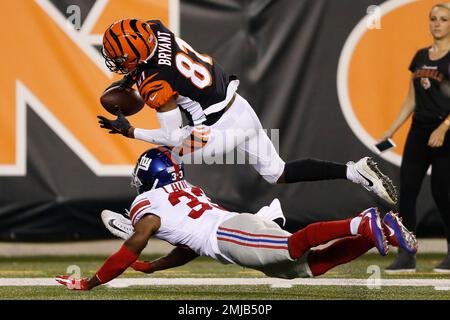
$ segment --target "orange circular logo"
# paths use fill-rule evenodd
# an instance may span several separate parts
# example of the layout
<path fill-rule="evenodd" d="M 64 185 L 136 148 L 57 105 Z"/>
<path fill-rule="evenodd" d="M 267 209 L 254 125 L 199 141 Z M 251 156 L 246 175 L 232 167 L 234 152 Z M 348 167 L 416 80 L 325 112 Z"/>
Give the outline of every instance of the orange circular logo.
<path fill-rule="evenodd" d="M 354 133 L 364 145 L 373 151 L 373 146 L 389 128 L 399 113 L 402 103 L 406 97 L 411 79 L 411 73 L 408 69 L 416 50 L 430 45 L 432 41 L 428 26 L 428 13 L 437 0 L 391 0 L 382 4 L 360 21 L 348 38 L 341 53 L 338 70 L 338 94 L 341 108 L 347 122 Z M 380 155 L 384 159 L 399 166 L 401 162 L 401 157 L 410 123 L 410 118 L 392 138 L 398 146 L 392 151 L 385 152 Z M 372 22 L 378 18 L 378 23 Z"/>

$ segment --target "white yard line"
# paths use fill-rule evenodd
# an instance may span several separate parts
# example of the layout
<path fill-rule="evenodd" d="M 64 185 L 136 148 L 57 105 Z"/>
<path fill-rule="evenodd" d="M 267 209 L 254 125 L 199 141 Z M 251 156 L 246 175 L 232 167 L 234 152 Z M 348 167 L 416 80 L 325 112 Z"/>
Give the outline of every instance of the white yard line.
<path fill-rule="evenodd" d="M 431 286 L 438 290 L 450 290 L 450 279 L 380 279 L 375 284 L 372 280 L 364 279 L 335 279 L 331 278 L 309 279 L 301 279 L 287 280 L 271 278 L 152 278 L 128 278 L 116 279 L 107 284 L 108 287 L 121 288 L 132 286 L 195 286 L 204 285 L 202 286 L 257 285 L 268 285 L 275 288 L 288 288 L 295 285 L 306 286 L 365 286 L 369 287 L 388 286 L 423 287 Z M 0 278 L 0 286 L 58 286 L 59 284 L 52 278 Z"/>

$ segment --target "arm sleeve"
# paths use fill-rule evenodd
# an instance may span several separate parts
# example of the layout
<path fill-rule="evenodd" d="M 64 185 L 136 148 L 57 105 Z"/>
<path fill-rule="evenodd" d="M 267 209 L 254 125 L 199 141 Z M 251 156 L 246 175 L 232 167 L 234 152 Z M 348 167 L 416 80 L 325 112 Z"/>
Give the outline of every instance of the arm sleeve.
<path fill-rule="evenodd" d="M 108 258 L 103 265 L 96 274 L 97 279 L 103 284 L 106 283 L 122 274 L 132 263 L 136 261 L 139 255 L 131 251 L 123 244 L 119 251 Z"/>
<path fill-rule="evenodd" d="M 140 140 L 152 143 L 161 145 L 165 145 L 177 147 L 181 145 L 183 140 L 190 134 L 189 130 L 186 128 L 182 128 L 182 119 L 180 110 L 178 108 L 165 112 L 158 112 L 157 117 L 160 124 L 160 129 L 156 129 L 148 130 L 136 128 L 134 131 L 134 138 Z"/>

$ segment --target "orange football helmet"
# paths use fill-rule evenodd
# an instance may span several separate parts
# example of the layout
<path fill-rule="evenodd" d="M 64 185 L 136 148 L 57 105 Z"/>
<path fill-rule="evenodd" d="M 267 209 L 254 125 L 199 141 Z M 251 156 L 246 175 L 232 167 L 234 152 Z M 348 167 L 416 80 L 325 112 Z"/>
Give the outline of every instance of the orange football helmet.
<path fill-rule="evenodd" d="M 139 63 L 148 59 L 153 56 L 157 45 L 157 41 L 155 36 L 148 23 L 140 19 L 125 19 L 114 22 L 105 32 L 103 38 L 103 43 L 102 54 L 105 59 L 106 66 L 113 72 L 124 74 L 134 71 Z"/>

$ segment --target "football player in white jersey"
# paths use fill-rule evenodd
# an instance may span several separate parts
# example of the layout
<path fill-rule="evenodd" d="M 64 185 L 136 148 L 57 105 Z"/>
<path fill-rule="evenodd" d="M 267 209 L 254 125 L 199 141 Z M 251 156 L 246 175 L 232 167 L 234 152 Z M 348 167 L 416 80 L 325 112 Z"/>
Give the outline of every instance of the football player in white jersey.
<path fill-rule="evenodd" d="M 125 87 L 130 87 L 136 84 L 143 99 L 148 106 L 155 110 L 160 125 L 160 129 L 150 129 L 134 128 L 121 113 L 115 121 L 98 115 L 100 126 L 112 133 L 119 133 L 127 137 L 146 141 L 152 144 L 174 146 L 185 162 L 196 163 L 202 162 L 209 163 L 223 161 L 220 157 L 236 149 L 239 153 L 248 156 L 249 162 L 265 180 L 272 184 L 335 179 L 346 179 L 359 184 L 376 194 L 391 204 L 397 203 L 397 196 L 394 186 L 389 178 L 381 173 L 372 159 L 365 157 L 356 162 L 350 161 L 346 164 L 314 159 L 303 159 L 285 162 L 281 158 L 262 126 L 258 117 L 248 102 L 238 93 L 239 81 L 236 76 L 229 76 L 213 58 L 197 51 L 183 40 L 177 37 L 158 20 L 125 19 L 116 22 L 107 29 L 103 38 L 103 55 L 107 65 L 113 72 L 127 74 L 121 82 L 113 84 Z M 188 125 L 182 126 L 182 112 L 186 117 Z"/>
<path fill-rule="evenodd" d="M 292 234 L 282 228 L 272 220 L 279 218 L 285 220 L 279 202 L 276 198 L 270 206 L 263 208 L 255 214 L 231 212 L 213 203 L 200 188 L 190 185 L 184 178 L 183 166 L 166 147 L 159 147 L 147 151 L 140 156 L 133 173 L 132 185 L 136 187 L 139 194 L 133 202 L 126 219 L 119 214 L 106 210 L 102 212 L 102 219 L 109 230 L 126 240 L 118 252 L 109 257 L 91 279 L 76 279 L 70 276 L 57 276 L 55 280 L 71 289 L 80 290 L 88 290 L 105 283 L 117 277 L 130 266 L 136 270 L 149 273 L 183 265 L 198 256 L 207 256 L 225 264 L 235 264 L 261 271 L 268 276 L 288 279 L 317 276 L 338 265 L 351 261 L 375 246 L 383 257 L 388 252 L 388 245 L 404 246 L 412 251 L 417 250 L 417 242 L 414 235 L 404 228 L 397 216 L 391 212 L 387 214 L 382 222 L 377 208 L 370 208 L 353 218 L 336 221 L 314 223 Z M 140 254 L 152 236 L 169 242 L 176 247 L 166 256 L 151 262 L 137 260 Z M 329 242 L 337 240 L 322 250 L 310 249 Z M 387 236 L 386 229 L 391 233 Z"/>

